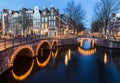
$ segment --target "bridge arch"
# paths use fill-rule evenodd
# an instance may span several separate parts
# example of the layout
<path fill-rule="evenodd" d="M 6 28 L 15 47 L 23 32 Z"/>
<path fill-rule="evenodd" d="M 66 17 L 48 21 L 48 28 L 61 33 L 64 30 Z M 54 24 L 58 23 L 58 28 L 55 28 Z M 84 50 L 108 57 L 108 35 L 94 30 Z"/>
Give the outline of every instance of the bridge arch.
<path fill-rule="evenodd" d="M 50 45 L 49 41 L 45 40 L 42 40 L 42 42 L 41 40 L 37 46 L 36 51 L 36 56 L 38 56 L 41 51 L 40 52 L 41 48 L 46 49 L 51 49 L 51 43 Z"/>
<path fill-rule="evenodd" d="M 82 47 L 84 40 L 89 40 L 91 43 L 92 48 L 94 48 L 96 44 L 96 40 L 92 38 L 80 38 L 78 41 L 79 44 L 77 44 L 81 47 Z"/>
<path fill-rule="evenodd" d="M 53 40 L 52 43 L 52 49 L 56 49 L 54 48 L 58 45 L 58 41 L 57 40 Z"/>
<path fill-rule="evenodd" d="M 33 49 L 29 46 L 25 45 L 27 46 L 21 46 L 16 49 L 12 55 L 10 59 L 9 65 L 10 67 L 13 66 L 15 58 L 17 57 L 15 56 L 21 56 L 34 57 L 34 53 Z"/>

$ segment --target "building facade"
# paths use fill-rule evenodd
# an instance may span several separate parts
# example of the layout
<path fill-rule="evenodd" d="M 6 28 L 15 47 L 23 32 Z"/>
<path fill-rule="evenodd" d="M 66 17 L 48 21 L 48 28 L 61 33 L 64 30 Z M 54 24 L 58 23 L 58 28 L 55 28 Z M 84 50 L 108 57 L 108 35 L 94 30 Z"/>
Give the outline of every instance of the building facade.
<path fill-rule="evenodd" d="M 109 25 L 109 31 L 111 35 L 116 37 L 120 37 L 120 13 L 116 14 L 112 14 Z"/>
<path fill-rule="evenodd" d="M 0 14 L 0 37 L 2 34 L 2 16 Z"/>
<path fill-rule="evenodd" d="M 65 14 L 61 14 L 60 17 L 60 22 L 59 35 L 67 35 L 69 32 L 68 26 L 67 17 Z"/>
<path fill-rule="evenodd" d="M 42 34 L 41 31 L 41 27 L 40 29 L 41 25 L 41 9 L 40 11 L 38 6 L 36 6 L 34 7 L 33 20 L 33 24 L 32 33 L 34 33 L 38 35 Z"/>
<path fill-rule="evenodd" d="M 67 22 L 66 16 L 64 14 L 62 15 L 59 14 L 59 10 L 54 8 L 53 6 L 49 7 L 51 8 L 49 9 L 45 7 L 44 6 L 42 10 L 41 11 L 37 5 L 36 7 L 35 5 L 34 10 L 25 8 L 20 9 L 22 10 L 17 11 L 5 9 L 2 10 L 2 35 L 5 36 L 6 36 L 7 33 L 10 36 L 26 36 L 30 34 L 41 35 L 46 35 L 50 37 L 55 37 L 61 35 L 62 35 L 66 32 L 64 32 L 65 29 L 63 28 L 66 28 Z"/>

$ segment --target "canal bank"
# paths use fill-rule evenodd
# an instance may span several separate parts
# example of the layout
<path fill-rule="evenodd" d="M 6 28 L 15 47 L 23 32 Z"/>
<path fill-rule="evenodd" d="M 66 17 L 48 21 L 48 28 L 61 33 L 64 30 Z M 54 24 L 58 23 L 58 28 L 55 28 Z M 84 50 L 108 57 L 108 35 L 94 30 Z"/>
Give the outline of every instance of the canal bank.
<path fill-rule="evenodd" d="M 98 39 L 95 41 L 95 45 L 100 47 L 113 48 L 118 48 L 119 50 L 120 46 L 120 42 L 119 41 L 115 41 L 103 39 Z"/>

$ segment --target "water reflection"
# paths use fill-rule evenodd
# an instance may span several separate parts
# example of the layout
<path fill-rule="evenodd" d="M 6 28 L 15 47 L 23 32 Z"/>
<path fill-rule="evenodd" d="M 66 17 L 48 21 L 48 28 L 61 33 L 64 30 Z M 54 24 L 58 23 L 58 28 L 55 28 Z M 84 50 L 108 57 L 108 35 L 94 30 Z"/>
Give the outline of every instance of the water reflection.
<path fill-rule="evenodd" d="M 32 59 L 28 59 L 31 61 L 27 61 L 30 63 L 26 63 L 27 59 L 23 59 L 19 61 L 23 62 L 22 66 L 20 65 L 26 72 L 25 72 L 21 74 L 22 68 L 17 67 L 16 69 L 15 67 L 13 73 L 12 71 L 13 69 L 4 74 L 0 77 L 0 83 L 22 83 L 120 83 L 120 54 L 119 50 L 102 48 L 98 47 L 87 50 L 84 49 L 79 46 L 66 46 L 62 47 L 59 47 L 58 50 L 58 54 L 56 49 L 56 56 L 52 58 L 52 51 L 50 50 L 43 51 L 43 56 L 39 56 Z M 31 70 L 30 75 L 28 75 L 22 76 L 25 74 Z M 94 53 L 94 57 L 89 55 L 93 55 Z M 87 55 L 87 57 L 86 57 L 82 55 Z M 25 67 L 23 64 L 27 65 Z M 10 75 L 9 72 L 12 72 Z M 111 51 L 111 53 L 108 52 Z M 55 50 L 54 53 L 55 55 Z M 20 71 L 15 71 L 18 70 Z M 22 81 L 17 81 L 20 80 Z M 19 63 L 18 61 L 17 63 Z M 15 72 L 15 76 L 14 74 Z M 34 63 L 33 62 L 34 60 Z M 34 68 L 33 66 L 34 65 Z M 43 67 L 45 68 L 42 68 Z M 12 74 L 14 75 L 11 75 Z"/>
<path fill-rule="evenodd" d="M 47 65 L 51 58 L 51 55 L 52 51 L 48 50 L 44 50 L 42 55 L 44 56 L 38 55 L 38 57 L 36 57 L 37 65 L 40 67 L 45 67 Z"/>
<path fill-rule="evenodd" d="M 71 56 L 71 50 L 69 48 L 67 52 L 65 55 L 65 65 L 68 65 L 69 60 L 70 62 Z"/>
<path fill-rule="evenodd" d="M 96 53 L 96 49 L 94 43 L 95 43 L 94 40 L 90 40 L 84 39 L 86 40 L 80 40 L 80 46 L 78 46 L 78 52 L 83 55 L 87 56 L 92 55 Z"/>
<path fill-rule="evenodd" d="M 48 63 L 50 61 L 51 55 L 51 51 L 48 57 L 44 62 L 40 62 L 38 59 L 38 57 L 36 57 L 37 65 L 40 67 L 45 67 Z"/>
<path fill-rule="evenodd" d="M 93 42 L 94 41 L 86 39 L 81 41 L 84 42 L 80 44 L 82 44 L 81 47 L 82 48 L 86 50 L 88 50 L 92 48 Z"/>
<path fill-rule="evenodd" d="M 57 57 L 58 53 L 58 48 L 57 46 L 55 50 L 52 50 L 52 57 L 55 58 Z"/>
<path fill-rule="evenodd" d="M 104 53 L 104 64 L 108 63 L 107 62 L 107 55 L 108 54 Z"/>
<path fill-rule="evenodd" d="M 11 69 L 12 75 L 16 80 L 23 80 L 27 78 L 31 73 L 34 66 L 34 60 L 33 58 L 32 64 L 29 70 L 24 74 L 19 76 L 20 75 L 16 75 L 13 69 L 12 70 Z"/>
<path fill-rule="evenodd" d="M 79 53 L 83 55 L 88 56 L 92 55 L 96 53 L 96 48 L 91 49 L 89 50 L 85 50 L 80 47 L 78 47 L 78 49 Z"/>

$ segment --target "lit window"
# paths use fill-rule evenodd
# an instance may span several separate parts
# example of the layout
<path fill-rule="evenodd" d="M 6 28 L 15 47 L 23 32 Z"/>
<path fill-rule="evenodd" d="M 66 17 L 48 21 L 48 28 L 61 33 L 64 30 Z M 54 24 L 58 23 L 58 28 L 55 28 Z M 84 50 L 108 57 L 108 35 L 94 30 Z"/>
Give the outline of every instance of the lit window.
<path fill-rule="evenodd" d="M 47 22 L 45 25 L 45 28 L 49 27 L 48 26 Z"/>
<path fill-rule="evenodd" d="M 42 23 L 42 28 L 44 28 L 44 23 Z"/>

